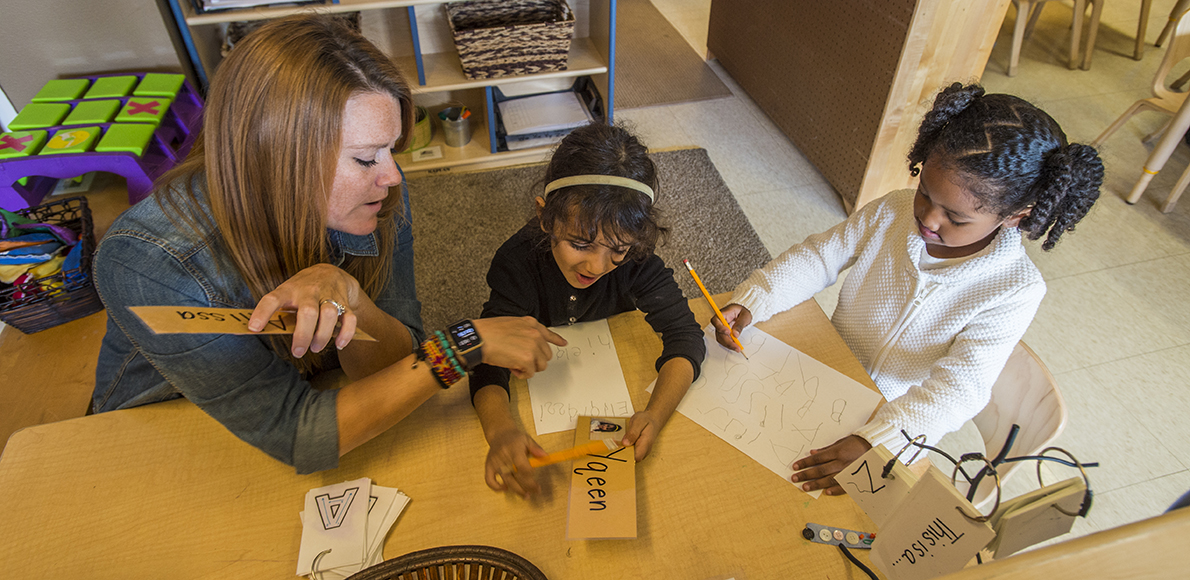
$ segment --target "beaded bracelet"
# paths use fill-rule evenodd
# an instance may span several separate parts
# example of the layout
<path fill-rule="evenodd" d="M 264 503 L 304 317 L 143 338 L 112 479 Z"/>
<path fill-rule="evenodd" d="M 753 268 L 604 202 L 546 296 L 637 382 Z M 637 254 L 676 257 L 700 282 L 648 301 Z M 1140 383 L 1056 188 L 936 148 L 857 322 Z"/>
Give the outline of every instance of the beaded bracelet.
<path fill-rule="evenodd" d="M 422 343 L 417 352 L 417 358 L 430 364 L 432 372 L 442 388 L 448 388 L 461 380 L 467 374 L 456 358 L 444 333 L 440 331 L 436 331 Z"/>

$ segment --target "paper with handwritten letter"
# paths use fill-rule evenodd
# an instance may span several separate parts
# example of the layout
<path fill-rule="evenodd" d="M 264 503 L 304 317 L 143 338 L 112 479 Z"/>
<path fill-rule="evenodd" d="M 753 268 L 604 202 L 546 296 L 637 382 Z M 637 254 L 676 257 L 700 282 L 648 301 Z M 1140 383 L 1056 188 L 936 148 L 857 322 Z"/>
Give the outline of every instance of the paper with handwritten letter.
<path fill-rule="evenodd" d="M 630 417 L 634 411 L 607 320 L 600 320 L 550 328 L 569 342 L 565 348 L 551 345 L 554 355 L 546 370 L 535 374 L 528 382 L 537 435 L 575 429 L 577 416 L 583 415 Z"/>
<path fill-rule="evenodd" d="M 884 523 L 900 503 L 906 498 L 918 479 L 895 455 L 882 445 L 877 445 L 861 456 L 841 472 L 835 476 L 835 480 L 865 512 L 877 527 L 878 530 L 883 528 Z M 891 466 L 886 477 L 884 470 L 891 460 Z M 905 457 L 912 457 L 912 451 L 907 451 Z"/>
<path fill-rule="evenodd" d="M 715 341 L 713 327 L 709 325 L 703 330 L 708 352 L 700 374 L 676 410 L 723 439 L 786 480 L 792 475 L 792 462 L 809 455 L 810 450 L 824 447 L 851 433 L 866 422 L 881 399 L 880 394 L 754 327 L 746 327 L 739 338 L 749 358 L 724 348 Z M 809 493 L 817 498 L 821 491 Z"/>

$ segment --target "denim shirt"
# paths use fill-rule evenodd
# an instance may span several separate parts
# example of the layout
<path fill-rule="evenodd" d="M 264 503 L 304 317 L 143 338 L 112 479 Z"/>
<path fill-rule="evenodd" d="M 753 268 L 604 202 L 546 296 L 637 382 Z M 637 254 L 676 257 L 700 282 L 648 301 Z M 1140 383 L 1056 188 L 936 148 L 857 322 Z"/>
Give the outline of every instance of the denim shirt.
<path fill-rule="evenodd" d="M 256 305 L 247 285 L 225 254 L 218 249 L 222 242 L 216 232 L 205 232 L 202 240 L 197 240 L 188 226 L 174 226 L 153 195 L 123 213 L 112 225 L 96 250 L 94 262 L 94 282 L 107 310 L 108 323 L 98 362 L 92 408 L 97 412 L 128 408 L 180 397 L 188 398 L 237 436 L 304 474 L 336 467 L 339 459 L 336 408 L 336 391 L 314 390 L 294 366 L 271 351 L 268 340 L 259 336 L 207 334 L 154 334 L 127 307 L 147 305 L 252 308 Z M 413 239 L 408 189 L 402 184 L 405 213 L 394 250 L 391 281 L 374 301 L 379 308 L 403 323 L 410 331 L 416 345 L 424 336 L 414 281 Z M 341 264 L 346 254 L 376 257 L 379 248 L 374 234 L 359 236 L 327 230 L 335 265 Z"/>

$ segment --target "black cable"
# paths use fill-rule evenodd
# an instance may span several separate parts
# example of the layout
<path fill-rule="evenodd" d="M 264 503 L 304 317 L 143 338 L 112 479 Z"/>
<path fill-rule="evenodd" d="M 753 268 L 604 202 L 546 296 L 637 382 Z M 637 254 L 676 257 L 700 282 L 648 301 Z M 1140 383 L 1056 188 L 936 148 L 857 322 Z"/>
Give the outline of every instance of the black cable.
<path fill-rule="evenodd" d="M 875 573 L 856 558 L 843 543 L 836 544 L 848 560 L 849 560 L 867 574 L 867 576 L 873 580 L 879 580 Z"/>

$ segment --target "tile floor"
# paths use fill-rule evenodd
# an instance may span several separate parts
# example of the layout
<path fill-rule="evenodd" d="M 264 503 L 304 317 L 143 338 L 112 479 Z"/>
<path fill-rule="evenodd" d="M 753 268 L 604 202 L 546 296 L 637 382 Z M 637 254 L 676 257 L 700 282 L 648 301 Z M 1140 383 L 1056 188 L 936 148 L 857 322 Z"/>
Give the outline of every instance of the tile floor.
<path fill-rule="evenodd" d="M 1096 503 L 1089 517 L 1075 522 L 1075 537 L 1159 514 L 1190 487 L 1190 407 L 1190 300 L 1190 196 L 1167 215 L 1156 209 L 1190 159 L 1190 151 L 1181 146 L 1135 207 L 1123 203 L 1149 151 L 1139 138 L 1157 129 L 1166 117 L 1152 112 L 1137 116 L 1100 148 L 1108 174 L 1100 202 L 1078 229 L 1049 254 L 1032 245 L 1028 251 L 1047 280 L 1049 292 L 1025 338 L 1056 376 L 1069 409 L 1069 422 L 1057 443 L 1085 461 L 1101 462 L 1089 472 Z M 833 225 L 846 217 L 840 200 L 823 178 L 717 64 L 710 64 L 735 93 L 731 98 L 619 111 L 616 120 L 633 122 L 652 148 L 698 145 L 706 149 L 771 253 L 775 255 L 808 235 Z M 1073 141 L 1090 142 L 1136 99 L 1151 96 L 1149 87 L 1165 49 L 1152 47 L 1175 0 L 1156 0 L 1151 11 L 1145 59 L 1138 62 L 1131 58 L 1139 11 L 1135 3 L 1106 3 L 1090 71 L 1068 70 L 1066 64 L 1071 6 L 1052 2 L 1023 48 L 1018 76 L 1005 76 L 1016 10 L 1011 5 L 982 81 L 991 92 L 1010 92 L 1034 102 L 1057 119 Z M 652 0 L 698 52 L 705 55 L 710 0 Z M 1021 474 L 1006 489 L 1010 496 L 1035 488 L 1034 477 Z M 817 297 L 828 313 L 834 309 L 838 285 Z M 1071 475 L 1047 468 L 1047 482 Z"/>

